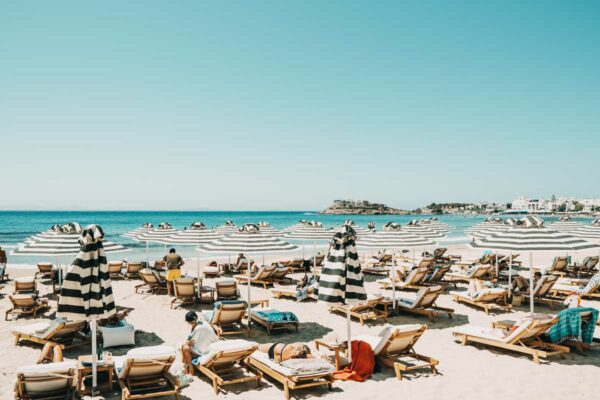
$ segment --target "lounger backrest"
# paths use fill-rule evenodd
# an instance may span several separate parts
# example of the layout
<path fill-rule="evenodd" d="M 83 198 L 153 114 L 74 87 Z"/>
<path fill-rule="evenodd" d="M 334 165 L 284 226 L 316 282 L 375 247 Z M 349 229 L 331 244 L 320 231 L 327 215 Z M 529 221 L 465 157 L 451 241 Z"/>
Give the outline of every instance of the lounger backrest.
<path fill-rule="evenodd" d="M 122 266 L 122 262 L 115 262 L 113 261 L 108 263 L 108 269 L 109 273 L 113 274 L 118 273 L 121 271 Z"/>
<path fill-rule="evenodd" d="M 545 275 L 540 278 L 537 283 L 533 293 L 535 297 L 543 297 L 547 295 L 551 289 L 558 279 L 557 275 L 548 274 L 550 275 Z"/>
<path fill-rule="evenodd" d="M 512 331 L 503 341 L 507 343 L 513 343 L 519 341 L 523 341 L 535 338 L 547 331 L 550 327 L 558 322 L 558 318 L 556 315 L 555 317 L 542 320 L 527 318 L 518 321 Z"/>
<path fill-rule="evenodd" d="M 244 340 L 229 340 L 227 341 L 221 341 L 214 343 L 209 346 L 209 352 L 213 352 L 212 356 L 207 361 L 202 364 L 208 368 L 213 367 L 226 366 L 233 363 L 237 363 L 244 360 L 257 350 L 258 346 Z"/>
<path fill-rule="evenodd" d="M 491 302 L 496 300 L 505 296 L 507 292 L 504 289 L 504 291 L 488 289 L 481 289 L 477 294 L 473 300 L 480 302 Z"/>
<path fill-rule="evenodd" d="M 411 270 L 405 280 L 405 284 L 417 284 L 422 282 L 425 278 L 428 271 L 428 267 L 418 267 L 412 270 Z"/>
<path fill-rule="evenodd" d="M 168 346 L 152 346 L 133 349 L 128 352 L 122 368 L 118 373 L 120 378 L 124 381 L 133 378 L 137 380 L 144 378 L 149 380 L 159 378 L 164 376 L 170 368 L 175 359 L 175 349 Z"/>
<path fill-rule="evenodd" d="M 384 254 L 379 257 L 379 262 L 388 262 L 392 260 L 392 255 L 390 254 Z"/>
<path fill-rule="evenodd" d="M 468 276 L 469 279 L 477 279 L 482 277 L 488 273 L 489 273 L 492 266 L 489 264 L 477 264 L 470 272 Z"/>
<path fill-rule="evenodd" d="M 221 325 L 228 325 L 238 323 L 241 321 L 246 312 L 247 308 L 247 303 L 244 301 L 224 301 L 215 303 L 215 307 L 213 317 L 211 323 Z"/>
<path fill-rule="evenodd" d="M 73 386 L 75 372 L 77 365 L 75 361 L 60 362 L 45 364 L 39 364 L 21 367 L 17 368 L 17 384 L 25 398 L 33 398 L 42 397 L 44 394 L 59 393 L 64 390 L 66 392 L 68 388 Z"/>
<path fill-rule="evenodd" d="M 443 266 L 445 267 L 436 268 L 433 272 L 428 281 L 429 283 L 433 282 L 434 283 L 439 282 L 450 269 L 450 266 Z"/>
<path fill-rule="evenodd" d="M 384 346 L 379 355 L 386 356 L 400 355 L 409 351 L 428 327 L 424 325 L 410 325 L 398 327 Z"/>
<path fill-rule="evenodd" d="M 155 275 L 154 276 L 154 271 L 146 270 L 140 270 L 139 274 L 141 278 L 146 284 L 151 285 L 155 285 L 159 283 Z"/>
<path fill-rule="evenodd" d="M 428 287 L 420 300 L 418 306 L 424 308 L 432 306 L 435 302 L 444 289 L 442 286 L 431 286 L 433 287 Z"/>
<path fill-rule="evenodd" d="M 174 280 L 174 289 L 176 297 L 191 297 L 195 296 L 196 291 L 195 290 L 195 283 L 193 278 L 179 278 Z"/>
<path fill-rule="evenodd" d="M 279 267 L 275 266 L 274 270 L 271 276 L 269 277 L 272 279 L 282 279 L 286 277 L 286 275 L 292 272 L 292 269 L 288 267 Z"/>
<path fill-rule="evenodd" d="M 586 261 L 585 259 L 583 263 L 585 269 L 588 270 L 593 270 L 598 264 L 600 260 L 600 257 L 598 256 L 588 256 L 590 257 L 586 257 Z"/>
<path fill-rule="evenodd" d="M 448 248 L 436 248 L 434 251 L 434 258 L 436 258 L 436 259 L 441 257 L 446 253 L 447 249 Z"/>
<path fill-rule="evenodd" d="M 324 260 L 325 256 L 323 255 L 318 255 L 316 258 L 316 266 L 321 266 Z"/>
<path fill-rule="evenodd" d="M 434 259 L 433 257 L 426 257 L 422 259 L 421 259 L 418 265 L 418 268 L 429 268 L 433 265 Z"/>
<path fill-rule="evenodd" d="M 218 298 L 231 298 L 238 297 L 239 295 L 236 281 L 232 280 L 225 281 L 218 281 L 215 283 L 217 295 Z"/>
<path fill-rule="evenodd" d="M 383 300 L 383 296 L 379 296 L 368 299 L 366 302 L 355 305 L 350 309 L 353 311 L 360 311 L 366 309 L 370 309 L 374 307 L 378 304 Z"/>
<path fill-rule="evenodd" d="M 52 267 L 53 267 L 51 263 L 38 263 L 37 265 L 39 272 L 44 273 L 48 273 L 52 271 Z"/>
<path fill-rule="evenodd" d="M 9 299 L 15 308 L 24 308 L 33 307 L 36 305 L 36 301 L 33 295 L 29 295 L 25 294 L 26 295 L 9 295 Z"/>
<path fill-rule="evenodd" d="M 138 273 L 142 268 L 142 264 L 140 263 L 128 263 L 127 268 L 127 273 L 129 274 L 134 273 Z"/>
<path fill-rule="evenodd" d="M 34 292 L 36 289 L 36 284 L 35 279 L 36 278 L 33 277 L 29 278 L 18 278 L 14 280 L 15 286 L 14 291 L 17 292 Z"/>
<path fill-rule="evenodd" d="M 568 265 L 568 257 L 564 256 L 559 256 L 554 258 L 553 263 L 550 268 L 550 271 L 561 271 L 565 269 Z"/>
<path fill-rule="evenodd" d="M 254 276 L 253 279 L 258 280 L 265 280 L 269 278 L 275 271 L 276 266 L 271 265 L 265 266 L 267 265 L 262 265 L 258 270 Z"/>
<path fill-rule="evenodd" d="M 54 330 L 48 333 L 46 339 L 50 339 L 54 340 L 62 338 L 67 337 L 85 329 L 87 324 L 87 321 L 70 321 L 60 325 Z"/>

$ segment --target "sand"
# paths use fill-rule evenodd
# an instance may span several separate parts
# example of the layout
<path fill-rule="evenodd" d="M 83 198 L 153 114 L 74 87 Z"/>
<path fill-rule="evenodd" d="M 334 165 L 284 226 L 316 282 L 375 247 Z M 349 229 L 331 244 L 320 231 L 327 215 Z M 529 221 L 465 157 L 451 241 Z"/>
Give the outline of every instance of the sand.
<path fill-rule="evenodd" d="M 440 360 L 439 375 L 432 375 L 427 371 L 408 374 L 399 382 L 387 367 L 366 382 L 336 382 L 332 391 L 317 389 L 292 392 L 295 398 L 319 397 L 325 399 L 377 399 L 406 398 L 423 399 L 437 396 L 446 400 L 489 399 L 504 399 L 509 397 L 555 399 L 588 399 L 598 395 L 595 383 L 600 371 L 600 350 L 594 349 L 585 356 L 570 354 L 563 360 L 555 358 L 536 366 L 527 356 L 472 346 L 462 346 L 454 341 L 452 328 L 469 323 L 487 326 L 494 320 L 519 318 L 527 313 L 529 306 L 519 307 L 512 312 L 486 316 L 482 310 L 454 303 L 447 293 L 439 298 L 439 305 L 454 308 L 456 312 L 453 320 L 441 316 L 431 323 L 425 318 L 406 315 L 391 318 L 389 322 L 395 325 L 420 323 L 428 325 L 428 329 L 416 346 L 416 351 Z M 135 294 L 133 288 L 139 281 L 113 280 L 116 305 L 132 310 L 127 320 L 136 327 L 136 346 L 164 344 L 178 346 L 184 341 L 189 331 L 183 315 L 190 309 L 200 311 L 212 309 L 210 305 L 170 309 L 170 299 L 165 295 Z M 259 327 L 253 329 L 252 339 L 260 343 L 312 341 L 319 338 L 344 337 L 346 330 L 346 319 L 342 316 L 328 314 L 326 306 L 315 302 L 296 303 L 290 300 L 272 298 L 263 288 L 252 287 L 253 298 L 270 298 L 271 307 L 294 312 L 302 322 L 298 333 L 282 333 L 269 336 Z M 16 367 L 35 363 L 41 348 L 32 344 L 14 345 L 11 328 L 36 321 L 26 316 L 15 320 L 0 323 L 0 346 L 2 353 L 0 368 L 0 399 L 12 399 Z M 255 385 L 232 385 L 218 398 L 237 399 L 254 399 L 260 396 L 262 400 L 283 399 L 283 392 L 280 385 L 266 378 L 258 390 Z M 195 377 L 192 383 L 181 392 L 181 399 L 216 398 L 211 385 L 205 378 Z M 352 322 L 352 334 L 366 333 L 377 334 L 381 329 L 382 323 L 362 326 L 357 322 Z M 1 285 L 0 311 L 2 315 L 10 307 L 6 295 L 12 293 L 12 283 Z M 449 253 L 474 258 L 482 253 L 461 245 L 451 246 Z M 11 277 L 33 275 L 35 267 L 13 268 L 8 264 Z M 91 348 L 84 346 L 65 352 L 66 358 L 76 359 L 78 355 L 89 353 Z M 548 265 L 555 254 L 535 254 L 535 265 Z M 366 276 L 366 289 L 372 293 L 380 292 L 373 276 Z M 52 309 L 39 318 L 53 318 L 56 307 L 56 297 L 51 300 Z M 120 392 L 103 393 L 106 399 L 120 399 Z M 125 354 L 129 348 L 112 348 L 113 355 Z M 188 260 L 186 267 L 191 271 L 196 271 L 195 260 Z M 598 307 L 598 301 L 584 301 L 582 305 Z M 539 312 L 556 313 L 548 308 L 537 306 Z M 47 293 L 51 286 L 41 285 L 41 294 Z M 590 253 L 580 252 L 579 259 Z M 211 285 L 212 279 L 206 279 L 205 284 Z M 242 286 L 242 292 L 245 297 L 246 288 Z M 303 274 L 294 274 L 295 279 Z"/>

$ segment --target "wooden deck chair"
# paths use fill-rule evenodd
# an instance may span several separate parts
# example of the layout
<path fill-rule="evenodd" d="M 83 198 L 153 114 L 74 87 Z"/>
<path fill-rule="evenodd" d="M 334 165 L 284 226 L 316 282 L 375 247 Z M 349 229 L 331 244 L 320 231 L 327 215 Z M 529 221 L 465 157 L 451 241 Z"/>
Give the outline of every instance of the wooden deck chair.
<path fill-rule="evenodd" d="M 444 290 L 443 286 L 432 286 L 420 289 L 415 298 L 411 299 L 401 297 L 396 299 L 398 310 L 410 313 L 424 315 L 428 317 L 431 322 L 433 318 L 441 313 L 447 314 L 450 319 L 455 311 L 453 309 L 440 307 L 435 304 L 436 301 L 440 294 L 442 294 Z"/>
<path fill-rule="evenodd" d="M 222 280 L 218 280 L 215 282 L 216 294 L 216 301 L 229 300 L 235 300 L 239 299 L 240 295 L 236 280 L 230 279 L 224 279 Z"/>
<path fill-rule="evenodd" d="M 17 294 L 13 295 L 9 295 L 8 297 L 13 307 L 9 309 L 5 312 L 5 320 L 8 320 L 8 315 L 16 315 L 17 317 L 21 315 L 31 315 L 36 318 L 38 311 L 49 308 L 48 299 L 37 299 L 34 295 L 30 294 Z"/>
<path fill-rule="evenodd" d="M 135 291 L 137 294 L 140 289 L 144 289 L 152 293 L 160 293 L 161 291 L 166 293 L 167 291 L 166 281 L 161 278 L 157 271 L 148 269 L 143 269 L 139 271 L 139 275 L 143 282 L 143 283 L 135 286 Z"/>
<path fill-rule="evenodd" d="M 417 267 L 412 269 L 404 279 L 405 280 L 394 279 L 394 285 L 397 290 L 418 290 L 424 286 L 423 283 L 427 275 L 428 271 L 428 267 Z M 383 279 L 376 281 L 384 288 L 391 288 L 392 283 L 391 279 Z M 398 271 L 399 276 L 401 271 Z"/>
<path fill-rule="evenodd" d="M 128 262 L 126 266 L 125 270 L 122 274 L 123 278 L 130 279 L 134 277 L 139 277 L 139 273 L 142 269 L 142 263 L 140 262 Z"/>
<path fill-rule="evenodd" d="M 262 374 L 248 367 L 245 360 L 259 348 L 256 344 L 245 340 L 236 339 L 236 340 L 219 341 L 209 345 L 208 352 L 198 358 L 198 362 L 195 366 L 198 371 L 209 378 L 212 382 L 215 394 L 218 394 L 220 390 L 223 386 L 248 382 L 256 382 L 257 386 L 260 386 Z"/>
<path fill-rule="evenodd" d="M 596 267 L 598 265 L 600 258 L 599 256 L 589 256 L 584 258 L 584 260 L 580 264 L 576 264 L 567 267 L 567 274 L 569 275 L 578 277 L 583 276 L 589 276 L 593 275 L 597 272 Z"/>
<path fill-rule="evenodd" d="M 416 353 L 414 347 L 419 339 L 427 329 L 426 325 L 415 324 L 413 325 L 404 325 L 396 326 L 388 325 L 383 328 L 379 335 L 364 334 L 353 336 L 353 340 L 360 340 L 369 343 L 375 355 L 382 364 L 394 369 L 398 381 L 402 379 L 402 374 L 414 370 L 425 368 L 430 368 L 433 374 L 437 374 L 437 366 L 440 362 L 433 358 Z"/>
<path fill-rule="evenodd" d="M 492 308 L 508 311 L 512 310 L 512 305 L 508 303 L 508 290 L 501 288 L 484 288 L 472 296 L 467 291 L 461 292 L 457 292 L 451 291 L 450 294 L 455 302 L 468 304 L 483 309 L 487 315 Z"/>
<path fill-rule="evenodd" d="M 282 297 L 290 298 L 298 300 L 298 293 L 299 289 L 295 286 L 289 286 L 280 286 L 269 290 L 272 295 L 277 299 L 279 299 Z M 306 290 L 307 290 L 307 295 L 304 300 L 311 298 L 316 299 L 314 294 L 315 284 L 309 286 Z"/>
<path fill-rule="evenodd" d="M 548 268 L 538 267 L 534 267 L 532 271 L 540 271 L 544 274 L 555 274 L 561 276 L 566 275 L 568 264 L 568 257 L 564 256 L 558 256 L 553 259 L 552 264 Z"/>
<path fill-rule="evenodd" d="M 550 297 L 550 291 L 557 281 L 559 276 L 551 274 L 547 275 L 543 275 L 537 282 L 535 287 L 533 291 L 534 301 L 535 304 L 542 304 L 548 306 L 552 309 L 556 306 L 562 305 L 562 300 L 555 298 Z M 523 300 L 528 303 L 530 302 L 530 294 L 528 290 L 524 292 L 520 292 L 521 295 L 523 295 Z"/>
<path fill-rule="evenodd" d="M 5 250 L 0 247 L 0 282 L 3 282 L 9 279 L 9 275 L 7 273 L 6 275 L 7 259 L 7 255 Z"/>
<path fill-rule="evenodd" d="M 575 281 L 571 283 L 580 283 L 580 285 L 574 284 L 568 284 L 560 283 L 556 284 L 550 289 L 552 296 L 565 297 L 572 293 L 576 293 L 583 298 L 598 299 L 600 298 L 600 274 L 597 274 L 586 283 L 583 281 Z"/>
<path fill-rule="evenodd" d="M 204 277 L 219 277 L 221 274 L 221 269 L 219 265 L 216 261 L 211 261 L 209 264 L 203 267 L 203 273 Z"/>
<path fill-rule="evenodd" d="M 488 254 L 485 254 L 481 257 L 477 259 L 471 260 L 463 260 L 454 264 L 460 268 L 465 269 L 474 266 L 478 264 L 491 265 L 495 257 L 496 256 L 492 253 Z"/>
<path fill-rule="evenodd" d="M 356 305 L 350 305 L 350 316 L 359 320 L 362 326 L 367 321 L 382 319 L 385 322 L 387 322 L 387 313 L 376 308 L 383 300 L 384 296 L 378 296 Z M 347 306 L 334 304 L 334 305 L 329 306 L 329 313 L 339 313 L 345 315 L 347 314 Z"/>
<path fill-rule="evenodd" d="M 295 259 L 288 261 L 283 265 L 290 268 L 295 272 L 300 271 L 305 271 L 304 264 L 304 259 L 302 258 L 295 258 Z"/>
<path fill-rule="evenodd" d="M 268 285 L 272 284 L 270 278 L 275 271 L 276 266 L 270 265 L 263 265 L 258 269 L 254 275 L 241 274 L 232 276 L 240 284 L 256 284 L 263 285 L 264 289 L 266 289 Z"/>
<path fill-rule="evenodd" d="M 124 276 L 120 273 L 123 267 L 123 262 L 121 261 L 112 261 L 108 262 L 108 272 L 111 279 L 123 277 Z"/>
<path fill-rule="evenodd" d="M 196 283 L 193 278 L 178 278 L 173 281 L 174 297 L 171 302 L 171 309 L 174 305 L 177 301 L 180 306 L 192 304 L 196 302 L 197 298 Z"/>
<path fill-rule="evenodd" d="M 450 265 L 445 265 L 441 266 L 436 266 L 426 277 L 423 284 L 429 286 L 435 286 L 440 285 L 444 286 L 445 282 L 445 276 L 451 269 Z"/>
<path fill-rule="evenodd" d="M 36 279 L 39 275 L 43 278 L 50 278 L 52 277 L 53 265 L 52 263 L 43 262 L 37 264 L 38 272 L 36 272 L 35 277 Z"/>
<path fill-rule="evenodd" d="M 454 330 L 453 335 L 458 338 L 463 345 L 474 343 L 522 353 L 531 356 L 533 360 L 536 364 L 540 364 L 540 358 L 546 358 L 558 355 L 564 358 L 565 354 L 569 352 L 569 348 L 565 346 L 557 345 L 545 342 L 540 338 L 549 328 L 558 322 L 558 317 L 550 315 L 535 315 L 535 318 L 526 318 L 522 319 L 508 329 L 499 329 L 495 327 L 489 328 L 470 325 L 461 326 Z"/>
<path fill-rule="evenodd" d="M 84 344 L 89 343 L 90 338 L 81 336 L 80 332 L 85 329 L 87 325 L 86 321 L 62 322 L 56 321 L 45 321 L 28 325 L 18 326 L 14 327 L 12 333 L 15 337 L 15 345 L 19 345 L 23 341 L 28 341 L 43 345 L 47 343 L 52 343 L 59 346 L 63 349 L 69 349 Z"/>
<path fill-rule="evenodd" d="M 33 293 L 37 291 L 35 276 L 33 277 L 23 277 L 14 279 L 14 294 L 27 293 Z"/>
<path fill-rule="evenodd" d="M 230 335 L 243 333 L 250 334 L 248 326 L 242 322 L 248 307 L 246 302 L 241 300 L 230 300 L 228 301 L 215 302 L 213 311 L 206 313 L 205 318 L 207 322 L 211 325 L 219 337 L 226 335 Z"/>
<path fill-rule="evenodd" d="M 484 280 L 490 274 L 494 272 L 494 267 L 490 264 L 478 264 L 465 271 L 450 271 L 445 274 L 445 281 L 453 284 L 460 283 L 468 283 L 472 279 L 479 279 Z"/>
<path fill-rule="evenodd" d="M 290 267 L 285 266 L 281 267 L 275 266 L 273 272 L 268 279 L 269 280 L 274 283 L 280 283 L 290 279 L 287 275 L 291 273 L 293 273 L 293 269 Z"/>
<path fill-rule="evenodd" d="M 265 352 L 256 351 L 246 360 L 247 364 L 261 372 L 266 376 L 282 384 L 284 392 L 284 400 L 290 400 L 290 391 L 308 388 L 312 388 L 324 386 L 331 390 L 334 379 L 332 375 L 334 371 L 334 366 L 321 359 L 297 359 L 292 361 L 295 363 L 306 363 L 315 369 L 312 371 L 308 368 L 302 368 L 302 372 L 285 362 L 280 363 L 270 359 Z"/>
<path fill-rule="evenodd" d="M 313 265 L 313 267 L 322 267 L 324 262 L 325 256 L 326 255 L 318 255 L 312 259 L 314 261 L 312 262 L 316 264 L 317 265 Z M 316 263 L 315 262 L 316 260 Z"/>
<path fill-rule="evenodd" d="M 172 396 L 178 400 L 180 388 L 175 378 L 169 374 L 169 370 L 175 360 L 176 350 L 171 346 L 156 346 L 142 347 L 129 350 L 126 356 L 113 357 L 117 377 L 117 381 L 121 389 L 122 393 L 121 399 L 125 400 L 144 399 L 153 397 Z"/>
<path fill-rule="evenodd" d="M 72 399 L 75 394 L 75 382 L 77 367 L 77 361 L 64 361 L 55 363 L 37 364 L 18 367 L 17 372 L 17 379 L 15 387 L 15 399 L 19 400 L 42 399 Z M 6 394 L 8 399 L 8 388 L 6 388 Z"/>

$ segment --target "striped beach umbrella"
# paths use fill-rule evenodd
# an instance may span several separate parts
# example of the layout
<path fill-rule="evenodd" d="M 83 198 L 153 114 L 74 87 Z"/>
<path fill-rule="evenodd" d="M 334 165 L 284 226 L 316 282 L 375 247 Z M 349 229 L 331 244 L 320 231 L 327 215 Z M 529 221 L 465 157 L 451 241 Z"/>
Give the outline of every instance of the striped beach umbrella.
<path fill-rule="evenodd" d="M 533 253 L 541 251 L 577 251 L 589 249 L 598 248 L 599 246 L 565 232 L 561 232 L 539 224 L 527 227 L 523 225 L 510 228 L 506 230 L 498 232 L 486 237 L 474 240 L 471 244 L 472 247 L 493 250 L 503 250 L 513 252 L 529 252 L 530 272 L 530 287 L 533 288 Z M 530 290 L 531 296 L 530 301 L 531 313 L 534 309 L 533 290 Z M 509 289 L 511 281 L 512 258 L 509 264 Z"/>
<path fill-rule="evenodd" d="M 474 238 L 480 238 L 485 237 L 504 230 L 509 229 L 509 225 L 502 223 L 495 223 L 483 222 L 485 223 L 480 223 L 473 226 L 465 230 L 466 234 Z"/>
<path fill-rule="evenodd" d="M 58 300 L 57 316 L 70 320 L 87 320 L 91 322 L 92 340 L 92 373 L 93 377 L 92 394 L 97 385 L 97 359 L 96 336 L 96 320 L 107 318 L 113 315 L 116 311 L 108 268 L 103 246 L 104 231 L 97 225 L 88 225 L 80 235 L 80 250 L 67 273 Z"/>
<path fill-rule="evenodd" d="M 225 222 L 226 223 L 215 228 L 215 231 L 220 234 L 227 235 L 238 232 L 240 228 L 233 223 L 233 221 L 229 220 Z"/>
<path fill-rule="evenodd" d="M 322 225 L 316 225 L 310 226 L 304 225 L 289 231 L 283 237 L 291 241 L 302 242 L 303 256 L 304 259 L 304 244 L 307 242 L 313 242 L 313 266 L 316 267 L 316 261 L 317 253 L 316 248 L 317 244 L 330 243 L 335 232 L 334 230 L 324 228 Z"/>
<path fill-rule="evenodd" d="M 600 225 L 592 224 L 588 224 L 584 225 L 580 225 L 577 229 L 575 229 L 570 233 L 577 237 L 594 240 L 600 240 Z"/>
<path fill-rule="evenodd" d="M 418 247 L 433 246 L 434 242 L 430 239 L 414 235 L 404 230 L 398 225 L 386 224 L 383 230 L 357 240 L 356 244 L 359 249 L 364 248 L 369 249 L 388 250 L 399 250 L 411 248 L 414 249 Z M 396 303 L 394 279 L 396 275 L 395 268 L 395 260 L 392 260 L 392 283 L 393 305 L 395 310 Z"/>
<path fill-rule="evenodd" d="M 176 234 L 180 231 L 172 228 L 171 224 L 167 223 L 161 223 L 158 227 L 153 229 L 144 231 L 138 234 L 130 236 L 132 239 L 138 242 L 145 243 L 146 247 L 146 261 L 149 265 L 149 243 L 161 243 L 166 244 L 163 240 L 168 237 Z"/>
<path fill-rule="evenodd" d="M 563 220 L 555 222 L 554 222 L 548 225 L 549 228 L 554 229 L 560 231 L 568 232 L 572 232 L 580 227 L 584 226 L 583 225 L 577 222 L 572 221 L 568 220 L 562 221 Z"/>
<path fill-rule="evenodd" d="M 430 238 L 432 239 L 437 238 L 441 238 L 445 236 L 445 232 L 440 231 L 433 228 L 433 227 L 416 224 L 407 224 L 401 228 L 412 234 L 426 238 Z"/>
<path fill-rule="evenodd" d="M 144 223 L 142 226 L 131 231 L 121 235 L 122 237 L 131 238 L 148 231 L 152 230 L 155 227 L 150 223 Z"/>
<path fill-rule="evenodd" d="M 260 232 L 271 236 L 283 236 L 284 232 L 275 228 L 272 227 L 271 224 L 265 221 L 261 221 L 258 225 L 259 229 Z"/>
<path fill-rule="evenodd" d="M 348 351 L 351 352 L 351 335 L 350 304 L 367 300 L 367 294 L 364 285 L 363 273 L 360 266 L 358 254 L 355 243 L 356 238 L 356 234 L 353 228 L 349 225 L 344 225 L 338 228 L 332 238 L 332 243 L 325 261 L 324 266 L 319 277 L 318 298 L 320 302 L 335 304 L 344 304 L 348 306 L 347 317 L 347 329 Z"/>

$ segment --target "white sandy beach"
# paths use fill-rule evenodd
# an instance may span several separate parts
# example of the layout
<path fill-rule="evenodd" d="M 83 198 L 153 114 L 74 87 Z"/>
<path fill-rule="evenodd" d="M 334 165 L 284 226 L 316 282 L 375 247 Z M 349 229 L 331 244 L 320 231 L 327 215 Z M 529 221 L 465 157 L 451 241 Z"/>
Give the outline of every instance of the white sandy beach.
<path fill-rule="evenodd" d="M 388 320 L 393 325 L 421 323 L 428 325 L 428 329 L 415 348 L 418 352 L 440 360 L 439 375 L 431 375 L 428 370 L 409 374 L 401 381 L 396 379 L 391 369 L 385 368 L 365 383 L 335 381 L 332 392 L 322 389 L 294 391 L 291 395 L 296 398 L 318 397 L 325 399 L 379 399 L 402 398 L 421 399 L 437 397 L 451 400 L 523 398 L 561 399 L 590 399 L 598 394 L 593 385 L 600 371 L 600 350 L 593 349 L 584 356 L 569 353 L 564 360 L 554 358 L 537 365 L 526 356 L 480 347 L 458 345 L 452 335 L 452 328 L 469 323 L 487 326 L 495 319 L 517 319 L 528 312 L 528 306 L 519 307 L 510 313 L 485 315 L 482 310 L 454 303 L 446 291 L 437 305 L 454 308 L 456 312 L 453 320 L 440 315 L 432 324 L 424 317 L 402 315 Z M 184 320 L 184 315 L 190 308 L 199 311 L 213 309 L 210 305 L 171 309 L 169 297 L 165 295 L 135 294 L 133 288 L 140 281 L 112 280 L 116 306 L 131 309 L 128 319 L 136 328 L 136 346 L 166 344 L 179 347 L 190 331 Z M 283 311 L 292 311 L 299 317 L 301 324 L 298 333 L 279 333 L 269 337 L 261 327 L 254 328 L 251 339 L 260 343 L 313 341 L 325 337 L 344 337 L 346 330 L 346 320 L 343 316 L 329 314 L 326 306 L 315 302 L 296 303 L 290 300 L 272 298 L 263 288 L 252 287 L 253 298 L 269 297 L 271 306 Z M 35 363 L 41 346 L 30 344 L 15 346 L 11 331 L 14 326 L 28 324 L 36 320 L 22 317 L 16 320 L 0 323 L 0 345 L 2 352 L 0 367 L 0 399 L 12 399 L 16 367 Z M 283 400 L 283 392 L 280 385 L 267 378 L 258 390 L 254 384 L 229 386 L 218 398 L 243 399 Z M 193 382 L 181 392 L 181 399 L 217 398 L 209 381 L 202 377 L 195 377 Z M 449 247 L 449 253 L 472 258 L 481 255 L 481 250 L 468 249 L 464 244 Z M 8 294 L 12 293 L 12 283 L 1 285 L 0 311 L 2 315 L 9 307 Z M 383 324 L 362 326 L 353 320 L 352 333 L 379 333 Z M 12 268 L 9 260 L 9 273 L 12 277 L 33 275 L 35 268 Z M 89 353 L 91 348 L 85 346 L 66 351 L 65 358 L 76 359 L 78 355 Z M 555 253 L 535 255 L 535 265 L 548 265 Z M 374 277 L 366 275 L 366 286 L 370 293 L 380 293 Z M 52 318 L 56 309 L 56 297 L 51 297 L 51 309 L 39 318 Z M 188 260 L 185 268 L 192 272 L 196 270 L 195 259 Z M 107 349 L 118 355 L 125 354 L 130 348 Z M 104 393 L 105 398 L 120 399 L 120 392 Z M 557 313 L 545 307 L 537 306 L 537 312 Z M 582 305 L 598 307 L 598 301 L 584 301 Z M 580 259 L 586 255 L 597 254 L 596 250 L 592 252 L 580 252 L 576 257 Z M 40 285 L 41 294 L 48 293 L 50 286 Z M 205 279 L 204 284 L 211 285 L 213 279 Z M 241 292 L 244 297 L 247 288 L 241 287 Z M 527 266 L 527 257 L 522 254 L 522 259 Z M 293 274 L 296 279 L 303 274 Z"/>

